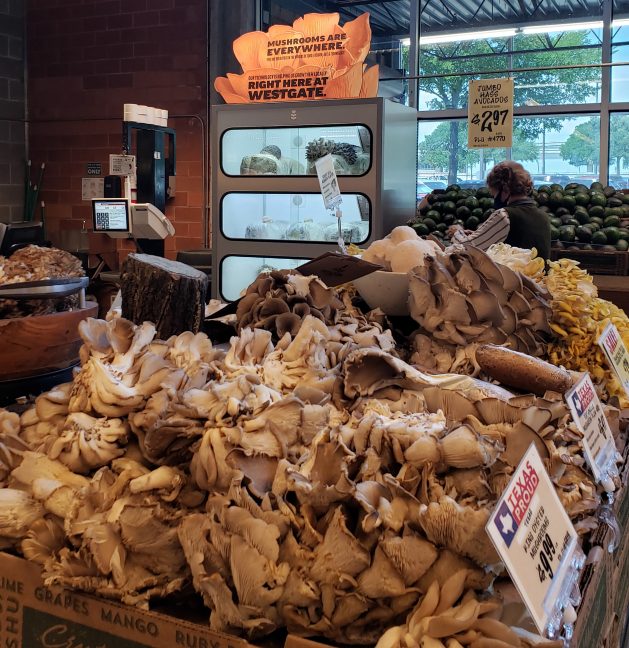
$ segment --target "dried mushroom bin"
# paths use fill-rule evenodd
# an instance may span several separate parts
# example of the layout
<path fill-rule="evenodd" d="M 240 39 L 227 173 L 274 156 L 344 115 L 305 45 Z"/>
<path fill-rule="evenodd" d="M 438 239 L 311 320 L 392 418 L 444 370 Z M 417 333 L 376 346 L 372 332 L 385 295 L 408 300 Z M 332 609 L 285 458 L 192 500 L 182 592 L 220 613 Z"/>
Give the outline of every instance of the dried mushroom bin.
<path fill-rule="evenodd" d="M 343 236 L 346 242 L 367 246 L 410 218 L 415 213 L 416 157 L 416 112 L 408 107 L 380 98 L 357 100 L 214 106 L 212 110 L 212 219 L 213 275 L 212 296 L 232 301 L 264 270 L 295 267 L 326 252 L 337 249 L 338 227 L 336 218 L 323 204 L 314 163 L 316 159 L 328 153 L 332 155 L 343 198 L 341 207 Z"/>

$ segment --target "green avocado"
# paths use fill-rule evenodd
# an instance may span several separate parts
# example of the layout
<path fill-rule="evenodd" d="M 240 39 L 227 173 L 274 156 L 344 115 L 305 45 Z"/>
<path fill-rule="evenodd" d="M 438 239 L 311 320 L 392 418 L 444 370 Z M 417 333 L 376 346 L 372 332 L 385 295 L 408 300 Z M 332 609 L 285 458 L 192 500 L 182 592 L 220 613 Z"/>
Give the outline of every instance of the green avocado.
<path fill-rule="evenodd" d="M 551 240 L 555 240 L 559 239 L 560 234 L 560 230 L 556 227 L 551 225 L 550 229 L 551 233 Z"/>
<path fill-rule="evenodd" d="M 624 239 L 620 239 L 616 244 L 616 250 L 621 251 L 628 251 L 629 249 L 629 243 L 628 241 Z"/>
<path fill-rule="evenodd" d="M 592 237 L 592 232 L 590 228 L 582 226 L 578 226 L 576 230 L 576 236 L 579 241 L 586 243 L 591 241 Z"/>
<path fill-rule="evenodd" d="M 606 234 L 602 231 L 597 231 L 593 233 L 591 242 L 594 244 L 599 245 L 603 245 L 607 244 L 607 238 Z"/>
<path fill-rule="evenodd" d="M 457 208 L 456 213 L 457 217 L 461 219 L 465 219 L 469 217 L 471 215 L 471 211 L 467 206 L 463 205 Z"/>
<path fill-rule="evenodd" d="M 434 210 L 430 210 L 426 215 L 426 218 L 423 220 L 431 220 L 435 223 L 440 221 L 441 219 L 441 215 L 439 211 L 432 209 Z"/>
<path fill-rule="evenodd" d="M 559 207 L 562 205 L 564 197 L 563 193 L 560 191 L 553 191 L 549 197 L 549 203 L 551 207 Z"/>
<path fill-rule="evenodd" d="M 555 217 L 551 217 L 550 220 L 551 225 L 552 225 L 558 228 L 559 227 L 563 224 L 562 223 L 561 218 Z"/>
<path fill-rule="evenodd" d="M 605 213 L 605 209 L 604 206 L 594 205 L 589 208 L 588 211 L 590 218 L 597 217 L 604 217 Z"/>
<path fill-rule="evenodd" d="M 465 225 L 466 229 L 472 230 L 476 230 L 481 220 L 477 217 L 472 215 L 465 221 Z"/>
<path fill-rule="evenodd" d="M 574 242 L 576 237 L 576 231 L 574 226 L 570 225 L 563 225 L 559 230 L 559 237 L 561 241 L 566 242 Z"/>
<path fill-rule="evenodd" d="M 618 227 L 606 227 L 601 231 L 606 235 L 608 243 L 612 244 L 616 244 L 620 239 L 620 233 Z"/>
<path fill-rule="evenodd" d="M 467 198 L 465 202 L 465 206 L 469 208 L 471 210 L 475 209 L 479 207 L 479 201 L 474 197 L 472 196 Z"/>
<path fill-rule="evenodd" d="M 556 183 L 550 185 L 550 188 L 552 192 L 562 192 L 563 190 L 562 186 Z"/>
<path fill-rule="evenodd" d="M 456 210 L 456 204 L 452 201 L 447 201 L 443 203 L 442 209 L 443 213 L 450 213 L 454 214 Z"/>
<path fill-rule="evenodd" d="M 619 227 L 620 225 L 620 219 L 617 215 L 611 214 L 605 218 L 603 223 L 605 228 L 606 227 Z"/>
<path fill-rule="evenodd" d="M 597 191 L 602 192 L 604 188 L 602 184 L 599 182 L 595 182 L 590 185 L 590 190 L 593 191 Z"/>
<path fill-rule="evenodd" d="M 429 232 L 435 231 L 436 227 L 436 221 L 431 218 L 425 218 L 423 221 L 423 225 L 424 225 L 428 228 Z"/>
<path fill-rule="evenodd" d="M 574 197 L 575 196 L 568 195 L 564 195 L 562 202 L 562 206 L 572 212 L 576 206 L 576 201 Z"/>
<path fill-rule="evenodd" d="M 447 192 L 457 192 L 461 191 L 461 187 L 460 186 L 456 184 L 449 185 L 446 189 Z"/>
<path fill-rule="evenodd" d="M 413 228 L 419 236 L 425 236 L 429 234 L 430 234 L 430 230 L 428 226 L 427 226 L 425 222 L 421 222 L 417 223 L 412 226 Z"/>
<path fill-rule="evenodd" d="M 590 201 L 590 197 L 589 193 L 581 192 L 577 192 L 574 197 L 576 204 L 582 206 L 587 206 Z"/>
<path fill-rule="evenodd" d="M 616 193 L 616 189 L 614 187 L 608 186 L 603 189 L 603 194 L 608 198 L 612 196 Z"/>
<path fill-rule="evenodd" d="M 614 208 L 621 207 L 623 203 L 622 200 L 615 197 L 609 197 L 607 201 L 607 207 Z"/>
<path fill-rule="evenodd" d="M 607 203 L 607 199 L 604 194 L 600 193 L 592 193 L 590 197 L 590 205 L 594 206 L 598 206 L 605 207 Z"/>

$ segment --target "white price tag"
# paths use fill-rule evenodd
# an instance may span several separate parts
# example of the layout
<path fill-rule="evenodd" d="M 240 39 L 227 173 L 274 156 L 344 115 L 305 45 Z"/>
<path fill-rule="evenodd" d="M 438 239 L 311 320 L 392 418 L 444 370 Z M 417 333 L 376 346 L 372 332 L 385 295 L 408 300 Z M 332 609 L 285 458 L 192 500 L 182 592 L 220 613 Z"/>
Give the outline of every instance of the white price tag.
<path fill-rule="evenodd" d="M 604 351 L 610 365 L 624 388 L 628 396 L 629 394 L 629 353 L 615 325 L 610 322 L 604 330 L 599 339 L 598 343 Z"/>
<path fill-rule="evenodd" d="M 576 424 L 583 435 L 582 441 L 586 457 L 591 468 L 596 481 L 602 481 L 607 477 L 604 473 L 605 469 L 616 454 L 615 442 L 596 391 L 589 375 L 585 373 L 579 381 L 565 396 L 569 408 Z"/>
<path fill-rule="evenodd" d="M 540 633 L 544 634 L 554 614 L 559 592 L 570 569 L 571 558 L 577 544 L 577 534 L 557 495 L 537 449 L 532 444 L 524 456 L 490 518 L 486 527 L 487 532 L 506 566 Z"/>
<path fill-rule="evenodd" d="M 120 155 L 110 154 L 109 159 L 109 174 L 119 176 L 134 176 L 135 174 L 136 157 L 132 155 Z"/>
<path fill-rule="evenodd" d="M 327 154 L 315 162 L 320 188 L 324 203 L 326 209 L 333 209 L 339 206 L 342 202 L 342 198 L 334 166 L 334 162 L 331 155 Z"/>

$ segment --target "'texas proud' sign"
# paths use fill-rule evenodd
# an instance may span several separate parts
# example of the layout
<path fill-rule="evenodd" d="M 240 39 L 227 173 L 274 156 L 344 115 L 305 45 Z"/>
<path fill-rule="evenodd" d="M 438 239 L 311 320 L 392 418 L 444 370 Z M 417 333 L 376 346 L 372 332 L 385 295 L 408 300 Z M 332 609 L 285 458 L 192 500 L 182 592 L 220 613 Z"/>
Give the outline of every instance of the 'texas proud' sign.
<path fill-rule="evenodd" d="M 292 26 L 283 25 L 273 26 L 266 32 L 257 31 L 245 34 L 234 41 L 233 50 L 243 70 L 243 74 L 228 74 L 215 80 L 214 86 L 227 103 L 242 103 L 308 100 L 312 99 L 373 97 L 377 95 L 378 83 L 378 65 L 367 68 L 364 62 L 370 48 L 371 36 L 368 12 L 340 27 L 338 13 L 322 14 L 311 13 L 295 20 Z"/>

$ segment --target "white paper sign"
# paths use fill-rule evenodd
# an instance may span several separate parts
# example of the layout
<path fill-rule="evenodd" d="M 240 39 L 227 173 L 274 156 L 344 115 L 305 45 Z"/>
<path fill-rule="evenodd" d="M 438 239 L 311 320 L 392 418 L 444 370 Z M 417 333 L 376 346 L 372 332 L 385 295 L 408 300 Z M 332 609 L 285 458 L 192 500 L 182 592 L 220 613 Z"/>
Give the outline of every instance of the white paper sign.
<path fill-rule="evenodd" d="M 521 461 L 489 520 L 486 529 L 496 549 L 506 566 L 540 633 L 545 633 L 563 581 L 570 568 L 570 559 L 577 544 L 577 534 L 557 495 L 539 454 L 533 443 Z"/>
<path fill-rule="evenodd" d="M 320 188 L 324 203 L 326 209 L 333 209 L 342 203 L 342 198 L 334 166 L 334 162 L 331 155 L 327 154 L 315 162 Z"/>
<path fill-rule="evenodd" d="M 119 176 L 135 176 L 135 156 L 131 155 L 122 155 L 110 154 L 109 159 L 109 174 Z"/>
<path fill-rule="evenodd" d="M 104 194 L 104 178 L 86 177 L 82 177 L 82 201 L 90 201 L 94 198 L 102 198 Z"/>
<path fill-rule="evenodd" d="M 629 353 L 615 325 L 610 322 L 604 330 L 599 339 L 598 343 L 604 351 L 610 365 L 616 374 L 626 393 L 629 395 Z"/>
<path fill-rule="evenodd" d="M 566 401 L 576 424 L 583 435 L 582 441 L 586 457 L 596 480 L 601 481 L 608 477 L 604 473 L 605 468 L 616 454 L 615 442 L 594 386 L 588 373 L 585 373 L 576 385 L 565 395 Z"/>

